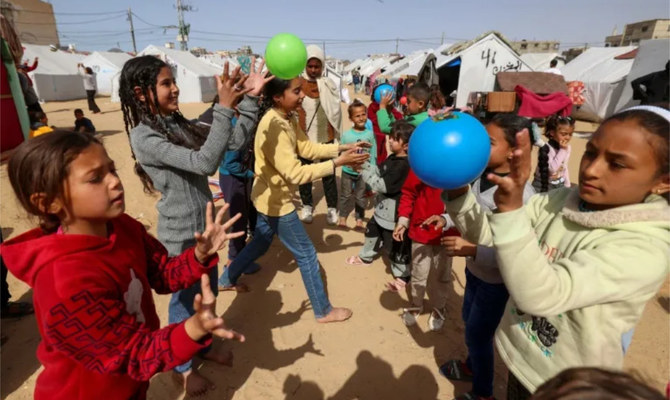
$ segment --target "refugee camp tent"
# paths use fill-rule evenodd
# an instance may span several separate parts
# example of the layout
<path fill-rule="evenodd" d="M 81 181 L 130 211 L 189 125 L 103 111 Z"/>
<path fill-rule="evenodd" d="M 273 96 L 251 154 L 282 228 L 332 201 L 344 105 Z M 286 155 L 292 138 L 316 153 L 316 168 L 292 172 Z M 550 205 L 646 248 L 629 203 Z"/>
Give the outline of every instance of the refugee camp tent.
<path fill-rule="evenodd" d="M 467 105 L 470 93 L 482 91 L 486 92 L 494 90 L 496 74 L 505 71 L 531 71 L 531 69 L 512 48 L 507 40 L 499 32 L 491 31 L 479 36 L 473 40 L 456 44 L 445 49 L 436 56 L 435 67 L 439 76 L 440 87 L 443 94 L 449 96 L 456 90 L 455 107 L 463 107 Z"/>
<path fill-rule="evenodd" d="M 670 39 L 653 39 L 641 41 L 631 69 L 626 78 L 623 90 L 615 108 L 616 111 L 639 104 L 639 100 L 633 100 L 633 92 L 631 82 L 640 77 L 659 71 L 663 71 L 667 62 L 670 58 Z"/>
<path fill-rule="evenodd" d="M 585 100 L 579 111 L 597 118 L 605 118 L 613 113 L 626 83 L 626 78 L 632 67 L 634 59 L 630 58 L 617 59 L 617 57 L 633 51 L 636 46 L 626 46 L 622 47 L 591 47 L 560 69 L 566 81 L 583 81 L 585 89 L 583 93 Z"/>
<path fill-rule="evenodd" d="M 81 54 L 75 54 L 60 50 L 52 51 L 49 46 L 43 45 L 23 44 L 24 50 L 24 59 L 32 60 L 36 57 L 40 58 L 37 69 L 29 73 L 33 82 L 34 88 L 41 102 L 50 101 L 63 101 L 86 98 L 86 93 L 83 84 L 83 78 L 78 74 L 77 64 L 83 61 L 85 56 Z"/>
<path fill-rule="evenodd" d="M 199 59 L 189 52 L 150 45 L 143 50 L 137 55 L 153 55 L 158 57 L 172 67 L 173 72 L 180 90 L 179 100 L 184 103 L 199 102 L 211 102 L 217 92 L 214 76 L 221 73 L 221 69 Z"/>
<path fill-rule="evenodd" d="M 521 60 L 527 64 L 533 71 L 539 72 L 543 72 L 550 68 L 550 62 L 555 59 L 557 60 L 557 69 L 565 65 L 565 60 L 557 53 L 526 53 L 521 55 L 520 56 Z"/>
<path fill-rule="evenodd" d="M 112 87 L 118 87 L 118 81 L 115 85 L 112 80 L 117 79 L 120 75 L 119 73 L 126 61 L 133 57 L 126 53 L 110 52 L 93 52 L 93 53 L 84 58 L 82 62 L 86 67 L 91 67 L 96 74 L 97 82 L 98 94 L 107 95 L 112 95 Z"/>
<path fill-rule="evenodd" d="M 429 49 L 412 52 L 403 59 L 392 65 L 385 73 L 391 77 L 396 79 L 404 76 L 413 75 L 417 75 L 425 60 L 428 54 L 432 54 L 434 50 L 430 49 Z"/>

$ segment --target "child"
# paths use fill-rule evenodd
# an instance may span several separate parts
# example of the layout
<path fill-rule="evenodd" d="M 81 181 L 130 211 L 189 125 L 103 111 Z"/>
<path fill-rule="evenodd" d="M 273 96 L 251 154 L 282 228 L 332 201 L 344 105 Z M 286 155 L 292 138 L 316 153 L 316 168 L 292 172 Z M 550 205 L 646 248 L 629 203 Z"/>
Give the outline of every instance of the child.
<path fill-rule="evenodd" d="M 428 114 L 431 117 L 439 113 L 445 113 L 450 109 L 447 105 L 446 100 L 440 89 L 439 85 L 433 85 L 430 89 L 431 94 L 429 103 Z"/>
<path fill-rule="evenodd" d="M 75 109 L 74 111 L 75 121 L 75 125 L 73 130 L 77 132 L 83 132 L 91 134 L 95 134 L 96 130 L 95 126 L 92 123 L 90 119 L 84 117 L 84 113 L 82 109 Z"/>
<path fill-rule="evenodd" d="M 415 127 L 429 117 L 427 110 L 431 94 L 429 89 L 425 83 L 416 83 L 407 90 L 407 114 L 405 119 Z M 393 100 L 390 92 L 385 97 L 381 99 L 379 112 L 377 110 L 377 120 L 381 132 L 387 134 L 390 130 L 391 123 L 396 119 L 394 114 L 388 112 L 387 107 Z"/>
<path fill-rule="evenodd" d="M 411 169 L 403 186 L 398 208 L 398 219 L 393 234 L 393 239 L 400 242 L 407 236 L 412 240 L 411 249 L 411 307 L 404 309 L 402 319 L 406 326 L 412 326 L 416 324 L 416 319 L 423 309 L 423 301 L 429 277 L 431 281 L 429 294 L 433 306 L 428 322 L 429 330 L 436 331 L 441 329 L 445 320 L 448 285 L 450 281 L 452 258 L 447 255 L 445 247 L 441 245 L 440 238 L 459 234 L 453 227 L 453 223 L 449 223 L 446 230 L 440 227 L 425 223 L 434 216 L 444 214 L 444 204 L 441 199 L 441 190 L 424 184 Z"/>
<path fill-rule="evenodd" d="M 509 399 L 525 398 L 541 384 L 563 369 L 582 366 L 596 366 L 620 369 L 623 361 L 622 335 L 630 330 L 640 318 L 646 302 L 654 296 L 668 274 L 670 234 L 667 218 L 670 208 L 665 197 L 670 190 L 669 151 L 670 112 L 656 107 L 636 107 L 616 114 L 604 121 L 588 142 L 580 166 L 578 187 L 558 189 L 533 198 L 523 207 L 523 192 L 530 173 L 530 145 L 525 135 L 518 134 L 510 172 L 506 177 L 488 176 L 498 187 L 494 197 L 498 213 L 485 214 L 467 187 L 447 192 L 447 207 L 458 228 L 468 240 L 495 246 L 499 269 L 511 297 L 496 336 L 496 343 L 501 357 L 511 372 L 508 387 Z"/>
<path fill-rule="evenodd" d="M 350 265 L 362 265 L 372 263 L 382 244 L 391 260 L 391 270 L 395 280 L 388 284 L 388 288 L 393 291 L 403 290 L 410 277 L 409 266 L 411 246 L 409 237 L 405 236 L 402 241 L 397 241 L 392 238 L 397 219 L 397 203 L 401 195 L 401 190 L 410 169 L 407 157 L 408 143 L 414 128 L 409 122 L 400 120 L 394 123 L 388 137 L 392 153 L 380 167 L 369 164 L 364 164 L 361 174 L 365 182 L 369 184 L 373 190 L 377 192 L 377 202 L 373 217 L 369 221 L 366 228 L 364 245 L 357 256 L 351 256 L 346 259 L 346 263 Z"/>
<path fill-rule="evenodd" d="M 78 63 L 77 66 L 79 74 L 83 79 L 83 85 L 87 95 L 88 109 L 94 114 L 100 113 L 100 109 L 95 102 L 95 96 L 97 89 L 97 74 L 93 72 L 92 68 L 84 66 L 82 63 Z"/>
<path fill-rule="evenodd" d="M 226 64 L 223 75 L 216 77 L 219 104 L 215 105 L 213 122 L 210 129 L 204 129 L 191 124 L 179 111 L 179 89 L 168 65 L 154 56 L 140 56 L 127 61 L 122 69 L 119 86 L 119 92 L 126 130 L 130 138 L 131 153 L 136 160 L 135 169 L 143 184 L 146 192 L 160 191 L 161 198 L 157 205 L 158 213 L 158 238 L 171 255 L 177 255 L 194 244 L 193 231 L 203 230 L 202 222 L 205 215 L 205 204 L 212 201 L 212 196 L 208 183 L 208 176 L 214 174 L 226 149 L 238 149 L 243 146 L 248 134 L 255 124 L 258 107 L 258 97 L 266 79 L 252 68 L 250 76 L 239 81 L 239 66 L 230 76 Z M 200 287 L 195 285 L 187 289 L 174 293 L 170 301 L 168 318 L 171 323 L 180 322 L 194 313 L 191 304 Z M 202 394 L 212 387 L 212 383 L 193 369 L 190 361 L 175 368 L 177 378 L 183 382 L 187 394 L 191 396 Z M 230 354 L 208 350 L 202 355 L 207 359 L 226 365 L 230 365 Z M 248 92 L 238 107 L 240 117 L 234 130 L 230 124 L 234 114 L 233 105 Z M 210 270 L 210 282 L 214 285 L 218 274 L 216 268 Z"/>
<path fill-rule="evenodd" d="M 371 121 L 376 142 L 376 150 L 377 148 L 376 159 L 377 165 L 380 166 L 386 159 L 388 155 L 387 146 L 387 134 L 381 131 L 378 121 L 377 115 L 381 108 L 380 104 L 375 101 L 374 96 L 374 90 L 372 90 L 371 101 L 367 111 L 368 120 Z M 402 114 L 397 110 L 387 103 L 386 110 L 392 114 L 395 120 L 399 120 L 402 119 Z"/>
<path fill-rule="evenodd" d="M 114 165 L 100 142 L 93 136 L 77 132 L 55 131 L 23 143 L 9 161 L 8 172 L 14 193 L 25 210 L 40 220 L 41 226 L 2 244 L 2 257 L 13 274 L 33 288 L 37 323 L 42 338 L 36 354 L 44 366 L 35 386 L 34 399 L 91 399 L 102 395 L 106 399 L 145 399 L 151 376 L 184 362 L 211 342 L 213 335 L 244 341 L 241 335 L 226 330 L 222 319 L 216 317 L 213 293 L 208 290 L 207 272 L 216 266 L 218 259 L 216 253 L 228 239 L 240 235 L 225 233 L 237 217 L 221 225 L 226 206 L 212 220 L 212 204 L 207 205 L 205 230 L 195 234 L 196 244 L 176 257 L 169 257 L 165 248 L 145 231 L 142 225 L 125 213 L 124 190 Z M 195 314 L 182 323 L 169 325 L 161 329 L 151 294 L 152 287 L 158 293 L 168 293 L 190 286 L 202 277 L 203 295 L 194 299 Z"/>
<path fill-rule="evenodd" d="M 533 186 L 537 192 L 546 192 L 550 190 L 562 187 L 570 187 L 571 185 L 569 176 L 568 165 L 571 149 L 569 142 L 573 134 L 575 121 L 570 117 L 562 117 L 554 115 L 548 118 L 545 130 L 545 135 L 550 141 L 541 148 L 538 153 L 538 165 L 536 169 L 533 182 Z"/>
<path fill-rule="evenodd" d="M 48 126 L 48 119 L 45 113 L 37 111 L 39 112 L 30 112 L 29 115 L 31 124 L 29 137 L 36 137 L 53 131 L 53 128 Z"/>
<path fill-rule="evenodd" d="M 337 167 L 343 165 L 359 165 L 369 158 L 368 154 L 358 154 L 357 149 L 369 146 L 362 142 L 344 145 L 313 143 L 300 128 L 296 111 L 305 95 L 302 91 L 300 78 L 289 80 L 275 78 L 267 84 L 263 97 L 263 107 L 266 111 L 258 125 L 254 145 L 256 178 L 252 190 L 252 198 L 258 214 L 253 238 L 219 278 L 220 290 L 233 285 L 247 287 L 237 282 L 239 277 L 251 264 L 268 250 L 275 234 L 295 257 L 317 322 L 323 323 L 344 321 L 353 314 L 349 309 L 332 307 L 325 292 L 315 248 L 299 219 L 292 201 L 293 194 L 298 185 L 335 173 Z M 337 158 L 306 165 L 302 164 L 298 158 L 314 159 Z M 339 151 L 347 151 L 338 156 Z"/>
<path fill-rule="evenodd" d="M 466 256 L 466 282 L 462 313 L 465 326 L 465 340 L 468 352 L 467 361 L 451 360 L 441 366 L 440 371 L 447 379 L 472 381 L 472 391 L 461 395 L 456 399 L 484 399 L 493 398 L 494 364 L 493 339 L 509 295 L 495 262 L 495 251 L 485 242 L 479 242 L 475 245 L 459 237 L 448 237 L 443 240 L 449 255 Z M 489 211 L 495 211 L 494 194 L 497 188 L 488 177 L 490 173 L 496 176 L 505 176 L 510 173 L 512 156 L 517 142 L 516 133 L 521 131 L 529 137 L 532 128 L 530 120 L 508 113 L 495 115 L 486 127 L 491 143 L 491 152 L 487 168 L 479 179 L 472 183 L 472 191 L 480 208 Z M 523 190 L 524 202 L 534 194 L 532 186 L 527 183 Z M 437 226 L 444 224 L 445 220 L 440 220 Z"/>
<path fill-rule="evenodd" d="M 359 173 L 344 165 L 340 180 L 339 217 L 339 227 L 346 227 L 346 220 L 353 207 L 352 207 L 355 200 L 355 208 L 356 230 L 363 229 L 363 221 L 367 200 L 365 196 L 366 185 Z M 366 106 L 358 100 L 355 100 L 348 108 L 349 117 L 353 124 L 352 128 L 342 134 L 341 143 L 346 144 L 364 141 L 371 145 L 370 154 L 370 163 L 376 165 L 376 146 L 374 134 L 371 130 L 366 129 L 367 116 L 366 115 Z"/>

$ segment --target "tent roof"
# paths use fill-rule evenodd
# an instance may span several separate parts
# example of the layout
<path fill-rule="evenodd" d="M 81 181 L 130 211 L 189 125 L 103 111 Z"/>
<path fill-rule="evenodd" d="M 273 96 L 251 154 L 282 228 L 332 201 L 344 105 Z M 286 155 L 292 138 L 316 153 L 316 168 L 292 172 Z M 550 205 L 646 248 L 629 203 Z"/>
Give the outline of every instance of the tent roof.
<path fill-rule="evenodd" d="M 121 69 L 125 63 L 127 61 L 133 57 L 125 53 L 110 52 L 106 52 L 102 51 L 100 52 L 96 51 L 91 54 L 85 58 L 82 62 L 85 64 L 90 59 L 97 57 L 101 58 L 107 61 L 111 64 Z"/>
<path fill-rule="evenodd" d="M 622 47 L 593 47 L 588 49 L 570 62 L 564 66 L 560 68 L 567 81 L 576 80 L 586 82 L 616 82 L 625 78 L 630 71 L 634 61 L 633 59 L 616 60 L 616 57 L 634 50 L 636 46 L 626 46 Z"/>
<path fill-rule="evenodd" d="M 489 31 L 472 40 L 455 44 L 438 53 L 436 51 L 436 56 L 435 67 L 438 69 L 450 61 L 458 57 L 466 51 L 479 43 L 492 38 L 500 41 L 502 45 L 508 49 L 514 56 L 519 57 L 519 55 L 511 46 L 510 42 L 501 34 L 495 31 Z M 520 61 L 528 66 L 524 61 L 519 58 Z"/>
<path fill-rule="evenodd" d="M 23 44 L 24 50 L 24 58 L 31 60 L 36 57 L 39 57 L 39 63 L 38 68 L 33 72 L 48 75 L 74 75 L 78 74 L 77 66 L 85 57 L 84 55 L 71 53 L 59 50 L 54 52 L 50 50 L 50 46 L 43 45 Z"/>
<path fill-rule="evenodd" d="M 520 55 L 521 60 L 525 62 L 533 71 L 543 71 L 549 68 L 549 63 L 560 55 L 557 53 L 526 53 Z"/>
<path fill-rule="evenodd" d="M 172 60 L 197 75 L 204 76 L 212 76 L 221 72 L 218 68 L 205 62 L 200 60 L 190 52 L 170 49 L 153 45 L 149 45 L 137 55 L 147 55 L 164 54 Z"/>

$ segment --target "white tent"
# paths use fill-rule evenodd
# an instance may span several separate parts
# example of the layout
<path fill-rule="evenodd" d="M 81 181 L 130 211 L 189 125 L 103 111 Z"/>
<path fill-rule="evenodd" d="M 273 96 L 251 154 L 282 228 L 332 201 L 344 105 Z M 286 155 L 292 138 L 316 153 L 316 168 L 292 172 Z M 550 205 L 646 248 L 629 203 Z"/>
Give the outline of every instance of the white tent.
<path fill-rule="evenodd" d="M 588 49 L 566 65 L 560 68 L 566 81 L 583 81 L 585 88 L 584 94 L 585 102 L 579 110 L 594 115 L 600 118 L 605 118 L 612 114 L 626 82 L 626 78 L 632 67 L 634 59 L 615 59 L 617 57 L 634 50 L 636 46 L 627 46 L 625 47 L 593 47 Z"/>
<path fill-rule="evenodd" d="M 494 90 L 496 76 L 498 72 L 513 71 L 531 71 L 530 67 L 526 64 L 498 32 L 488 32 L 470 41 L 454 45 L 442 51 L 437 57 L 435 65 L 440 78 L 440 85 L 442 92 L 448 95 L 457 89 L 455 107 L 463 107 L 467 105 L 469 93 L 482 91 L 486 92 Z"/>
<path fill-rule="evenodd" d="M 126 53 L 106 52 L 94 52 L 83 59 L 82 63 L 87 67 L 91 67 L 96 74 L 97 82 L 98 94 L 107 95 L 112 95 L 112 88 L 118 88 L 118 81 L 119 74 L 125 62 L 132 57 Z M 115 78 L 117 82 L 113 84 Z"/>
<path fill-rule="evenodd" d="M 557 59 L 557 68 L 561 68 L 565 63 L 564 59 L 559 57 L 559 53 L 525 53 L 520 56 L 521 60 L 527 64 L 533 71 L 543 72 L 550 67 L 550 63 L 553 59 Z"/>
<path fill-rule="evenodd" d="M 172 67 L 173 72 L 180 90 L 179 100 L 184 103 L 199 102 L 211 102 L 216 94 L 216 84 L 213 76 L 221 73 L 221 69 L 211 64 L 200 60 L 190 52 L 149 45 L 137 55 L 153 55 L 158 57 Z"/>
<path fill-rule="evenodd" d="M 655 72 L 664 70 L 666 64 L 670 58 L 670 39 L 654 39 L 641 41 L 631 69 L 625 81 L 624 88 L 615 108 L 616 111 L 639 104 L 639 101 L 632 99 L 633 94 L 631 82 L 636 79 Z"/>
<path fill-rule="evenodd" d="M 41 102 L 50 101 L 63 101 L 86 98 L 86 93 L 84 89 L 82 77 L 78 73 L 77 64 L 81 62 L 85 56 L 80 54 L 74 54 L 59 50 L 55 51 L 51 51 L 50 46 L 27 44 L 23 44 L 24 49 L 24 59 L 31 60 L 38 56 L 39 60 L 38 68 L 29 74 L 33 82 L 34 88 Z"/>

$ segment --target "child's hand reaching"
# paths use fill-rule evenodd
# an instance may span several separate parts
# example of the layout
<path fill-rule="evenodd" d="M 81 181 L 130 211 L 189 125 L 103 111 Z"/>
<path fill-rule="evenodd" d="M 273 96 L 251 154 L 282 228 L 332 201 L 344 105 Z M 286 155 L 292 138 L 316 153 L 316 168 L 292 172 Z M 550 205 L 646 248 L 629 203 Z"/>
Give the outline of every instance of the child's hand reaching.
<path fill-rule="evenodd" d="M 446 226 L 447 222 L 445 218 L 443 216 L 439 215 L 432 215 L 424 221 L 421 225 L 422 228 L 427 229 L 428 229 L 433 225 L 435 230 L 441 230 Z"/>
<path fill-rule="evenodd" d="M 380 109 L 387 109 L 389 106 L 393 101 L 393 93 L 389 91 L 381 100 L 380 105 Z"/>
<path fill-rule="evenodd" d="M 395 228 L 393 232 L 392 236 L 394 240 L 399 242 L 403 241 L 405 232 L 407 228 L 404 225 L 396 224 Z"/>
<path fill-rule="evenodd" d="M 196 294 L 193 305 L 195 314 L 186 320 L 185 325 L 185 329 L 188 336 L 195 341 L 199 341 L 207 335 L 212 334 L 226 339 L 230 339 L 244 342 L 246 337 L 232 330 L 227 329 L 223 318 L 217 317 L 215 309 L 216 299 L 211 288 L 208 274 L 203 274 L 201 278 L 201 288 L 202 294 Z"/>
<path fill-rule="evenodd" d="M 201 233 L 196 232 L 194 235 L 196 240 L 195 257 L 202 265 L 213 255 L 222 248 L 227 240 L 242 236 L 244 232 L 227 233 L 227 231 L 242 215 L 239 213 L 222 225 L 223 218 L 229 207 L 225 202 L 213 220 L 212 216 L 213 204 L 209 202 L 206 209 L 206 224 L 205 231 Z"/>
<path fill-rule="evenodd" d="M 476 251 L 477 249 L 475 245 L 462 238 L 458 236 L 448 236 L 441 238 L 441 244 L 445 246 L 448 256 L 460 256 L 464 257 L 468 256 L 472 257 L 476 256 Z"/>
<path fill-rule="evenodd" d="M 498 186 L 494 196 L 494 200 L 497 206 L 499 212 L 506 212 L 518 209 L 523 206 L 523 196 L 524 188 L 530 176 L 531 160 L 530 138 L 527 129 L 516 133 L 516 146 L 510 164 L 511 171 L 507 176 L 503 177 L 490 173 L 487 177 L 493 184 Z"/>
<path fill-rule="evenodd" d="M 227 61 L 224 65 L 223 75 L 215 77 L 217 88 L 217 92 L 219 96 L 219 104 L 224 107 L 231 108 L 234 106 L 243 95 L 251 91 L 251 89 L 246 87 L 245 83 L 248 77 L 243 74 L 240 74 L 240 66 L 236 67 L 229 76 L 229 64 Z"/>
<path fill-rule="evenodd" d="M 338 150 L 339 152 L 346 151 L 352 149 L 356 149 L 358 153 L 362 154 L 363 153 L 368 151 L 372 146 L 371 144 L 365 141 L 359 141 L 353 143 L 343 144 L 339 145 Z"/>
<path fill-rule="evenodd" d="M 364 162 L 368 160 L 370 156 L 367 152 L 363 153 L 358 153 L 358 147 L 354 147 L 342 153 L 336 158 L 333 161 L 336 167 L 344 165 L 349 166 L 355 169 L 361 166 Z"/>
<path fill-rule="evenodd" d="M 244 83 L 244 88 L 249 89 L 248 93 L 253 96 L 259 96 L 261 93 L 265 85 L 275 77 L 271 75 L 268 76 L 269 72 L 268 70 L 264 71 L 263 70 L 265 64 L 265 60 L 262 61 L 257 72 L 256 67 L 256 58 L 252 56 L 251 63 L 250 72 L 247 79 Z"/>

